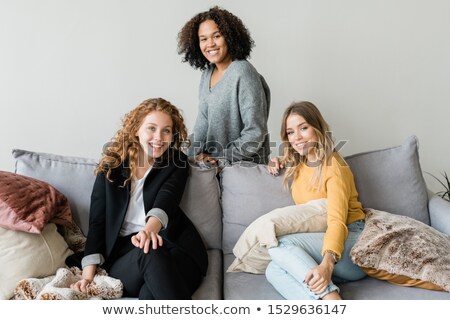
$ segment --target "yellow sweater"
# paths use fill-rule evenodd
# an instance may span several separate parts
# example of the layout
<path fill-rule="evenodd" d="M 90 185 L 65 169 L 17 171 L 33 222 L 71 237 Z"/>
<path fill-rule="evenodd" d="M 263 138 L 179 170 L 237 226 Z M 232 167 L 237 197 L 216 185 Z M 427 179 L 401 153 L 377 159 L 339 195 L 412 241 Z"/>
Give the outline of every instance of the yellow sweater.
<path fill-rule="evenodd" d="M 324 198 L 328 198 L 327 228 L 322 249 L 322 255 L 328 250 L 334 252 L 340 258 L 344 247 L 344 243 L 348 235 L 347 225 L 365 218 L 361 203 L 359 202 L 352 172 L 346 163 L 338 153 L 334 153 L 329 164 L 322 167 L 323 187 L 319 190 L 314 190 L 311 184 L 312 179 L 314 175 L 315 167 L 309 167 L 305 164 L 300 164 L 297 170 L 297 175 L 292 184 L 292 195 L 296 204 L 302 204 L 315 199 Z"/>

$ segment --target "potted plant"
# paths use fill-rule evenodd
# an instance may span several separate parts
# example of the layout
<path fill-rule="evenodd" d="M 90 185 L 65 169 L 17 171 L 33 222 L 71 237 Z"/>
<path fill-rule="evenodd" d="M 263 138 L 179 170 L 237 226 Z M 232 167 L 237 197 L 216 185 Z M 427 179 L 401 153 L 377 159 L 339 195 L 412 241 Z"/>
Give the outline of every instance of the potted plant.
<path fill-rule="evenodd" d="M 443 199 L 450 202 L 450 180 L 446 172 L 442 173 L 444 180 L 445 181 L 443 181 L 437 177 L 430 173 L 426 172 L 428 174 L 438 181 L 444 188 L 444 190 L 436 193 L 438 195 Z"/>

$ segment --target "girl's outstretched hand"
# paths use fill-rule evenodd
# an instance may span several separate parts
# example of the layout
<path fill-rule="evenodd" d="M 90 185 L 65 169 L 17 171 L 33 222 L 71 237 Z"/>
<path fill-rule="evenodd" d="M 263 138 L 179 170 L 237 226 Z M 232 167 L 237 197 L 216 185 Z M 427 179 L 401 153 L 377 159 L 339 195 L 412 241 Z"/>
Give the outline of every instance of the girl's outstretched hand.
<path fill-rule="evenodd" d="M 158 247 L 163 245 L 163 238 L 159 235 L 159 231 L 160 231 L 162 227 L 161 222 L 156 218 L 150 216 L 144 229 L 138 232 L 138 233 L 131 237 L 131 241 L 133 245 L 143 250 L 146 255 L 149 251 L 151 243 L 152 249 L 156 250 Z"/>
<path fill-rule="evenodd" d="M 152 249 L 155 250 L 159 247 L 163 245 L 163 240 L 161 236 L 156 232 L 151 231 L 149 232 L 145 230 L 141 230 L 135 235 L 131 238 L 131 241 L 133 245 L 143 250 L 146 255 L 149 252 L 150 248 L 150 244 L 152 245 Z"/>

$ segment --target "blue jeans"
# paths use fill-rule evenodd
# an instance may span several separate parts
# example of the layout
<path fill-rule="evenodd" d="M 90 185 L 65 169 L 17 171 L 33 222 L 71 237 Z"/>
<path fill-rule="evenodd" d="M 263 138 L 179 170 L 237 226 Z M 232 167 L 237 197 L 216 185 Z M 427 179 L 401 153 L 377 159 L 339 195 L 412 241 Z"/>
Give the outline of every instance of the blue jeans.
<path fill-rule="evenodd" d="M 351 248 L 353 247 L 364 227 L 364 221 L 358 221 L 348 225 L 348 236 L 345 242 L 340 261 L 336 264 L 333 271 L 332 280 L 324 292 L 318 295 L 309 290 L 304 280 L 307 273 L 313 268 L 320 264 L 322 260 L 321 252 L 325 233 L 298 233 L 279 237 L 279 246 L 269 249 L 269 253 L 272 259 L 266 270 L 266 278 L 284 298 L 295 300 L 320 299 L 329 293 L 339 289 L 334 283 L 353 281 L 361 279 L 365 277 L 365 273 L 356 265 L 352 261 L 349 255 Z"/>

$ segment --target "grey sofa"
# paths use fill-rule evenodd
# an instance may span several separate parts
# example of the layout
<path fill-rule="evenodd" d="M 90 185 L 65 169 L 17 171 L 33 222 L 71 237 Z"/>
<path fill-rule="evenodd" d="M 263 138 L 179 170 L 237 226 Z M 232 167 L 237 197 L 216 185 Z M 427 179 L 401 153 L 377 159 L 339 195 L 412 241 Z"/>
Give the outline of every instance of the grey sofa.
<path fill-rule="evenodd" d="M 231 251 L 239 237 L 248 225 L 258 217 L 276 208 L 293 204 L 290 193 L 282 187 L 282 176 L 272 177 L 264 166 L 247 163 L 238 163 L 224 169 L 217 180 L 215 169 L 202 169 L 193 165 L 181 205 L 183 209 L 194 223 L 202 236 L 209 253 L 209 266 L 208 273 L 201 286 L 194 295 L 193 299 L 283 299 L 266 280 L 264 275 L 225 272 L 235 257 Z M 440 231 L 450 235 L 450 203 L 427 191 L 420 167 L 418 151 L 418 142 L 416 136 L 411 136 L 402 145 L 380 150 L 361 153 L 346 157 L 347 162 L 352 169 L 363 206 L 409 216 L 428 224 Z M 34 152 L 16 149 L 12 151 L 16 162 L 16 173 L 46 181 L 66 195 L 69 200 L 75 221 L 85 234 L 88 230 L 88 222 L 90 195 L 94 179 L 93 171 L 96 164 L 96 160 Z M 450 299 L 450 293 L 393 285 L 387 282 L 367 277 L 359 281 L 339 285 L 343 299 Z"/>

